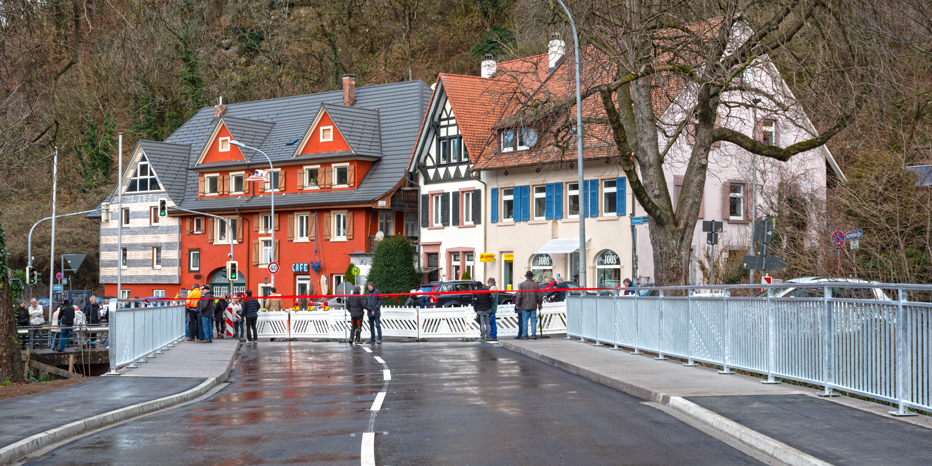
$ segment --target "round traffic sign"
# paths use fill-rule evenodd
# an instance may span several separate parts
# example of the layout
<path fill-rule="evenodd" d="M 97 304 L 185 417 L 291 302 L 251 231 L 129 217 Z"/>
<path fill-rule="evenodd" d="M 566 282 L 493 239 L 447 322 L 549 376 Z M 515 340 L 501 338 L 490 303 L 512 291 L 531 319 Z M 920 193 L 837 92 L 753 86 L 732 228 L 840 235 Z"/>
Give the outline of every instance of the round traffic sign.
<path fill-rule="evenodd" d="M 357 277 L 360 273 L 360 269 L 358 267 L 354 266 L 352 270 L 353 275 L 357 275 Z"/>
<path fill-rule="evenodd" d="M 843 232 L 839 231 L 835 231 L 832 236 L 832 242 L 835 247 L 839 247 L 839 248 L 843 246 L 845 242 L 845 236 Z"/>
<path fill-rule="evenodd" d="M 279 264 L 276 262 L 272 262 L 268 264 L 268 269 L 270 273 L 274 274 L 278 272 L 280 268 Z"/>
<path fill-rule="evenodd" d="M 61 280 L 63 278 L 63 274 L 61 272 L 57 272 L 55 276 L 56 279 Z"/>

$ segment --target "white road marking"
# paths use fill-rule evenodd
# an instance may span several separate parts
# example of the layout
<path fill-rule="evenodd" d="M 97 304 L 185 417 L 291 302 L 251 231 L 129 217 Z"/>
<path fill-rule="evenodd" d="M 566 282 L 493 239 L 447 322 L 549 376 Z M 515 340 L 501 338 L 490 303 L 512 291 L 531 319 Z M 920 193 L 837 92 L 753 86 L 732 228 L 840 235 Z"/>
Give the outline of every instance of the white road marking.
<path fill-rule="evenodd" d="M 373 351 L 369 348 L 365 347 L 363 348 L 366 352 L 370 353 Z"/>
<path fill-rule="evenodd" d="M 361 459 L 361 466 L 375 466 L 374 449 L 374 432 L 367 432 L 362 434 Z"/>
<path fill-rule="evenodd" d="M 384 370 L 383 369 L 384 380 L 386 381 L 390 381 L 391 379 L 391 375 L 390 370 L 386 370 L 388 369 Z"/>
<path fill-rule="evenodd" d="M 375 356 L 375 360 L 380 363 L 383 364 L 385 364 L 385 362 L 381 357 L 377 356 Z"/>
<path fill-rule="evenodd" d="M 379 411 L 384 400 L 386 395 L 386 392 L 379 392 L 372 406 L 371 411 Z"/>

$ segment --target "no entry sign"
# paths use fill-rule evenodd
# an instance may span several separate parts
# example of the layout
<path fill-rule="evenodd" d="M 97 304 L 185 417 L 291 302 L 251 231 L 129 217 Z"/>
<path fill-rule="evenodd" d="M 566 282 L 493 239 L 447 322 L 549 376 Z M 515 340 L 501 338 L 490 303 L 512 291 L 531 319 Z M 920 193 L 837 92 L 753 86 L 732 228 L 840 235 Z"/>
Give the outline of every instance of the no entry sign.
<path fill-rule="evenodd" d="M 834 246 L 840 248 L 844 245 L 845 241 L 845 236 L 843 232 L 839 231 L 835 231 L 832 236 L 832 242 Z"/>

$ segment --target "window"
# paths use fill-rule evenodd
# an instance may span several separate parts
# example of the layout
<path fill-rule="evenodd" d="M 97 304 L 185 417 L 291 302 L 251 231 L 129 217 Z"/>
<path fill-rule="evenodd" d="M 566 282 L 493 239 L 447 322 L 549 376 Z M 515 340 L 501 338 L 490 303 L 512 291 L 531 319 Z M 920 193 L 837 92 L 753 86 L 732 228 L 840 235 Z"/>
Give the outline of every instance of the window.
<path fill-rule="evenodd" d="M 130 290 L 126 289 L 122 290 L 121 291 L 121 299 L 130 299 Z"/>
<path fill-rule="evenodd" d="M 121 251 L 121 268 L 123 269 L 127 269 L 128 265 L 128 255 L 127 248 L 122 248 Z"/>
<path fill-rule="evenodd" d="M 432 196 L 433 202 L 433 226 L 438 227 L 442 226 L 442 194 L 435 194 Z"/>
<path fill-rule="evenodd" d="M 126 190 L 128 192 L 137 192 L 156 191 L 161 190 L 158 180 L 150 165 L 146 156 L 142 155 L 139 162 Z"/>
<path fill-rule="evenodd" d="M 553 263 L 551 255 L 546 254 L 536 254 L 531 257 L 531 270 L 534 275 L 534 279 L 539 283 L 546 283 L 553 275 Z"/>
<path fill-rule="evenodd" d="M 772 146 L 776 145 L 776 121 L 771 119 L 763 119 L 761 122 L 761 133 L 762 137 L 761 141 L 763 144 Z"/>
<path fill-rule="evenodd" d="M 506 188 L 502 190 L 502 197 L 503 201 L 502 210 L 502 220 L 514 221 L 514 188 Z"/>
<path fill-rule="evenodd" d="M 202 217 L 195 217 L 193 218 L 193 222 L 192 229 L 194 234 L 200 234 L 203 232 L 202 225 Z"/>
<path fill-rule="evenodd" d="M 384 235 L 389 236 L 393 235 L 393 216 L 394 212 L 379 212 L 379 231 L 383 232 Z"/>
<path fill-rule="evenodd" d="M 546 185 L 534 186 L 534 220 L 542 220 L 546 218 Z"/>
<path fill-rule="evenodd" d="M 346 240 L 347 229 L 346 218 L 347 214 L 345 213 L 339 213 L 334 215 L 334 239 L 342 240 Z"/>
<path fill-rule="evenodd" d="M 451 275 L 448 279 L 455 280 L 460 279 L 461 261 L 461 253 L 456 252 L 451 254 Z"/>
<path fill-rule="evenodd" d="M 130 224 L 130 209 L 128 208 L 123 208 L 122 215 L 122 225 L 125 226 L 129 226 Z"/>
<path fill-rule="evenodd" d="M 263 214 L 262 217 L 262 233 L 267 234 L 272 231 L 272 218 L 271 214 Z"/>
<path fill-rule="evenodd" d="M 189 251 L 189 271 L 195 272 L 200 270 L 200 249 L 193 249 Z"/>
<path fill-rule="evenodd" d="M 754 80 L 755 74 L 754 69 L 750 68 L 746 68 L 743 73 L 743 82 L 746 84 L 751 84 Z"/>
<path fill-rule="evenodd" d="M 348 186 L 348 165 L 341 165 L 339 166 L 333 166 L 334 186 L 337 187 L 344 187 Z"/>
<path fill-rule="evenodd" d="M 261 250 L 261 264 L 267 264 L 273 262 L 273 241 L 270 239 L 260 240 Z"/>
<path fill-rule="evenodd" d="M 297 215 L 297 240 L 308 240 L 309 232 L 309 216 L 305 214 L 303 215 Z"/>
<path fill-rule="evenodd" d="M 226 218 L 227 222 L 217 219 L 216 218 L 217 243 L 230 243 L 229 235 L 229 231 L 231 228 L 233 236 L 232 240 L 235 245 L 236 241 L 235 237 L 237 230 L 237 218 L 234 217 L 230 218 Z M 228 229 L 227 221 L 230 224 Z"/>
<path fill-rule="evenodd" d="M 474 269 L 474 253 L 470 252 L 465 252 L 465 260 L 464 267 L 465 271 L 469 272 L 469 274 L 472 280 L 476 280 Z"/>
<path fill-rule="evenodd" d="M 578 218 L 580 210 L 579 184 L 577 181 L 573 183 L 567 183 L 567 198 L 568 214 L 569 218 Z"/>
<path fill-rule="evenodd" d="M 731 183 L 729 189 L 729 220 L 744 220 L 744 197 L 745 185 L 738 183 Z"/>
<path fill-rule="evenodd" d="M 230 194 L 240 194 L 244 193 L 244 174 L 242 173 L 230 174 Z"/>
<path fill-rule="evenodd" d="M 205 175 L 204 180 L 204 195 L 217 195 L 219 192 L 218 175 Z"/>
<path fill-rule="evenodd" d="M 160 217 L 159 216 L 159 210 L 158 206 L 153 206 L 155 207 L 150 207 L 150 225 L 158 225 Z"/>
<path fill-rule="evenodd" d="M 228 137 L 221 137 L 223 138 L 219 138 L 219 152 L 226 152 L 230 151 L 230 138 Z"/>
<path fill-rule="evenodd" d="M 152 247 L 152 268 L 157 269 L 161 269 L 161 247 Z"/>
<path fill-rule="evenodd" d="M 617 184 L 617 179 L 603 180 L 603 204 L 604 208 L 603 213 L 607 216 L 615 216 L 620 214 L 617 211 L 617 200 L 616 196 Z"/>
<path fill-rule="evenodd" d="M 419 236 L 418 231 L 417 218 L 417 214 L 405 214 L 405 235 L 411 237 L 415 237 Z"/>
<path fill-rule="evenodd" d="M 600 288 L 611 288 L 616 287 L 621 284 L 621 264 L 618 256 L 613 250 L 607 250 L 598 256 L 596 261 L 597 277 L 597 286 Z"/>
<path fill-rule="evenodd" d="M 304 176 L 304 185 L 305 189 L 315 188 L 319 187 L 318 183 L 319 177 L 319 167 L 305 167 Z"/>
<path fill-rule="evenodd" d="M 153 290 L 153 297 L 158 297 L 162 298 L 166 297 L 165 290 L 163 289 L 155 289 L 157 290 Z"/>
<path fill-rule="evenodd" d="M 320 128 L 320 142 L 329 142 L 333 140 L 333 126 L 325 126 Z"/>
<path fill-rule="evenodd" d="M 463 193 L 462 203 L 463 213 L 463 223 L 469 225 L 474 224 L 473 217 L 473 191 L 467 191 Z"/>
<path fill-rule="evenodd" d="M 456 136 L 452 137 L 439 138 L 440 163 L 442 164 L 463 162 L 467 160 L 467 156 L 461 136 Z"/>
<path fill-rule="evenodd" d="M 331 277 L 331 281 L 333 285 L 333 290 L 335 290 L 338 286 L 344 282 L 345 278 L 345 274 L 332 274 Z"/>
<path fill-rule="evenodd" d="M 537 142 L 537 136 L 535 130 L 528 128 L 523 128 L 519 129 L 503 130 L 500 137 L 501 143 L 501 152 L 507 152 L 517 150 L 527 150 Z"/>
<path fill-rule="evenodd" d="M 279 187 L 280 170 L 278 169 L 272 170 L 274 171 L 267 172 L 267 176 L 270 181 L 265 183 L 265 191 L 283 191 Z M 274 187 L 274 190 L 271 188 Z"/>

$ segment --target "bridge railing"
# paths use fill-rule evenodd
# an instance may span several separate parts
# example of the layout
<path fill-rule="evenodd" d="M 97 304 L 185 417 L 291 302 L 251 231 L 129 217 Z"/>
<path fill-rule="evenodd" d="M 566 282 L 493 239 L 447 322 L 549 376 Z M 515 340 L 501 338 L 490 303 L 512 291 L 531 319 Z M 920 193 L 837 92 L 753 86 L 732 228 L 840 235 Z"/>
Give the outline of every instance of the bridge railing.
<path fill-rule="evenodd" d="M 162 349 L 172 345 L 184 337 L 185 331 L 185 308 L 181 306 L 152 306 L 146 307 L 124 308 L 108 311 L 110 336 L 109 347 L 111 372 L 115 373 L 116 369 L 123 366 L 136 367 L 136 363 L 146 362 L 146 358 L 155 357 Z"/>
<path fill-rule="evenodd" d="M 670 356 L 686 359 L 688 365 L 698 361 L 722 366 L 722 374 L 738 369 L 768 376 L 765 382 L 776 383 L 776 377 L 821 385 L 828 396 L 839 390 L 898 404 L 896 415 L 909 415 L 908 407 L 932 410 L 932 305 L 928 298 L 932 293 L 932 285 L 915 285 L 832 282 L 828 283 L 759 286 L 639 288 L 639 294 L 623 296 L 573 296 L 567 300 L 567 335 L 581 340 L 656 353 L 660 359 Z M 800 291 L 786 294 L 791 285 Z"/>

